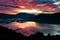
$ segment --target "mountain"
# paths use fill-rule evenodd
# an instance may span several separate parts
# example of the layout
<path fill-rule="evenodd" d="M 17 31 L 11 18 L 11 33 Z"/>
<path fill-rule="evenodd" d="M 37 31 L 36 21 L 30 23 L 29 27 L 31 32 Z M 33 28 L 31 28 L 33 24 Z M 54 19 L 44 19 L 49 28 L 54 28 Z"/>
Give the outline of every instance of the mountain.
<path fill-rule="evenodd" d="M 20 13 L 16 15 L 10 15 L 1 13 L 0 16 L 0 20 L 2 18 L 3 19 L 7 19 L 18 18 L 23 18 L 26 19 L 24 18 L 34 17 L 36 15 L 24 13 Z"/>
<path fill-rule="evenodd" d="M 60 24 L 60 18 L 59 20 L 60 14 L 60 13 L 52 14 L 42 14 L 36 15 L 24 13 L 20 13 L 16 15 L 10 15 L 4 14 L 0 14 L 0 19 L 3 19 L 2 21 L 0 21 L 1 23 L 3 20 L 6 21 L 8 21 L 4 19 L 8 19 L 15 19 L 13 21 L 19 21 L 17 22 L 22 21 L 33 21 L 41 23 L 43 23 L 47 24 L 45 23 L 50 24 Z M 20 20 L 18 20 L 18 19 L 19 19 Z"/>
<path fill-rule="evenodd" d="M 55 13 L 57 14 L 40 14 L 35 17 L 37 22 L 43 23 L 54 24 L 60 24 L 60 18 L 59 20 L 60 14 L 60 13 Z"/>

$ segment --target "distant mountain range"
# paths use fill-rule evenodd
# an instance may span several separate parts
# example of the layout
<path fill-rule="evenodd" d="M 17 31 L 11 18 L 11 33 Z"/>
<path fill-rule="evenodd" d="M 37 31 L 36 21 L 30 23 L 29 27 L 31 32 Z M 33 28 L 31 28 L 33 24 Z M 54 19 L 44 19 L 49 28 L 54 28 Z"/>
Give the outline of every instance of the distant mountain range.
<path fill-rule="evenodd" d="M 52 14 L 48 15 L 50 14 L 40 14 L 36 16 L 37 15 L 23 13 L 20 13 L 16 15 L 10 15 L 4 14 L 0 14 L 0 19 L 2 19 L 6 21 L 5 19 L 14 19 L 15 21 L 20 18 L 21 19 L 23 20 L 17 20 L 20 21 L 33 21 L 41 23 L 47 23 L 56 24 L 60 24 L 60 19 L 59 21 L 60 14 L 59 16 L 60 13 Z M 0 22 L 2 22 L 1 20 Z"/>
<path fill-rule="evenodd" d="M 24 18 L 34 17 L 36 15 L 24 13 L 20 13 L 16 15 L 10 15 L 1 13 L 0 16 L 0 20 L 2 18 L 3 19 L 7 19 L 18 18 L 23 18 L 26 19 Z"/>

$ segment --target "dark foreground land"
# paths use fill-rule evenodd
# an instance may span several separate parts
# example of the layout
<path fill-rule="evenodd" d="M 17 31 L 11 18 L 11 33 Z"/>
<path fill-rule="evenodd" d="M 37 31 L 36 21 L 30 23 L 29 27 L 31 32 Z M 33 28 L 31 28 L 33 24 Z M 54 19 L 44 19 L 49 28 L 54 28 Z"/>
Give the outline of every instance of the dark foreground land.
<path fill-rule="evenodd" d="M 0 27 L 0 39 L 3 40 L 7 40 L 5 39 L 9 40 L 9 39 L 13 40 L 11 39 L 15 40 L 13 39 L 19 40 L 23 40 L 24 38 L 24 40 L 28 39 L 29 40 L 29 39 L 33 40 L 37 39 L 36 40 L 40 39 L 40 40 L 44 39 L 45 40 L 50 40 L 48 39 L 52 40 L 50 39 L 56 40 L 54 39 L 58 40 L 55 38 L 59 38 L 60 36 L 60 35 L 51 36 L 49 33 L 47 36 L 42 35 L 44 34 L 42 33 L 37 32 L 37 33 L 28 37 L 24 36 L 21 34 L 20 33 L 18 34 L 14 31 L 10 30 L 6 28 L 3 28 L 1 25 Z"/>

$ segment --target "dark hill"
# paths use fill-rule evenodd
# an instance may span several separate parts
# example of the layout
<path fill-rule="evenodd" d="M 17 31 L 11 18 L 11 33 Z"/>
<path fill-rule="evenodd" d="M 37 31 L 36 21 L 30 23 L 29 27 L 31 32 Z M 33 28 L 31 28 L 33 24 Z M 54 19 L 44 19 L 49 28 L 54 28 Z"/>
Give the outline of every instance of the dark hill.
<path fill-rule="evenodd" d="M 28 37 L 24 36 L 21 34 L 19 34 L 14 31 L 10 30 L 6 28 L 3 28 L 1 25 L 0 28 L 0 39 L 6 39 L 4 40 L 9 39 L 7 40 L 12 39 L 10 40 L 14 39 L 18 40 L 22 40 L 25 39 L 23 40 L 30 39 L 35 40 L 35 39 L 39 40 L 37 39 L 45 39 L 43 40 L 47 39 L 45 40 L 49 39 L 48 40 L 53 38 L 54 39 L 58 38 L 58 36 L 60 37 L 59 35 L 53 36 L 50 36 L 49 34 L 46 36 L 44 36 L 42 32 L 40 32 L 42 33 L 38 32 L 35 34 Z"/>

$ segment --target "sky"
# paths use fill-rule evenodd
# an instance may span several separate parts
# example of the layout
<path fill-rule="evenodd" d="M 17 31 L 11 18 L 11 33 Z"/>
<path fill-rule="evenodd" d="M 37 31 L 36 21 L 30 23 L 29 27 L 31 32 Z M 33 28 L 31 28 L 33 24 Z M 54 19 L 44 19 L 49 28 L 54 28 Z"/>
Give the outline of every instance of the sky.
<path fill-rule="evenodd" d="M 10 1 L 6 0 L 0 0 L 0 13 L 10 14 L 15 15 L 19 13 L 24 12 L 30 14 L 35 14 L 46 13 L 46 11 L 51 13 L 52 14 L 56 12 L 60 12 L 60 0 L 8 0 Z"/>

